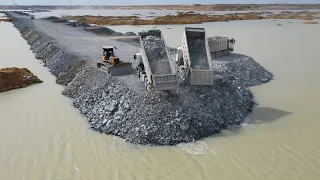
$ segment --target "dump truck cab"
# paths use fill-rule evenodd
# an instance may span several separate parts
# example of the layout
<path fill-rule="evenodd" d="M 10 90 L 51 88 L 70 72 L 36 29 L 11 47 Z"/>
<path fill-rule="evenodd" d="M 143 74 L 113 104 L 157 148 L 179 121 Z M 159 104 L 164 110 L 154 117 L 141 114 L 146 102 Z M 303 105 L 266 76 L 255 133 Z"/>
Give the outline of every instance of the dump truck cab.
<path fill-rule="evenodd" d="M 228 45 L 228 49 L 232 52 L 234 51 L 234 47 L 235 43 L 236 40 L 233 38 L 229 38 L 228 41 L 229 41 Z"/>

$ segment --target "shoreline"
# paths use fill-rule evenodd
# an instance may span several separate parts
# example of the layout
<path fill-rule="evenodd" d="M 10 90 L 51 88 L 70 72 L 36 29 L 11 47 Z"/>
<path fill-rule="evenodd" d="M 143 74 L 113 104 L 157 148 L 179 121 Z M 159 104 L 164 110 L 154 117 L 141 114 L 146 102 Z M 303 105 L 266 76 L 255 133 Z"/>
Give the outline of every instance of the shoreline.
<path fill-rule="evenodd" d="M 26 68 L 9 67 L 7 68 L 0 68 L 0 92 L 3 92 L 12 90 L 16 89 L 25 88 L 31 85 L 39 83 L 40 83 L 44 82 L 41 80 L 35 75 Z"/>
<path fill-rule="evenodd" d="M 62 21 L 70 20 L 74 20 L 80 23 L 94 24 L 103 26 L 122 25 L 162 25 L 185 24 L 199 24 L 207 22 L 226 22 L 240 20 L 252 20 L 275 19 L 299 19 L 311 21 L 315 19 L 317 15 L 320 15 L 320 12 L 307 12 L 309 11 L 298 12 L 284 11 L 279 14 L 275 14 L 271 12 L 266 11 L 260 12 L 236 13 L 227 14 L 223 15 L 215 15 L 201 14 L 191 11 L 189 12 L 179 12 L 175 15 L 169 15 L 156 17 L 152 19 L 142 19 L 138 16 L 93 16 L 89 15 L 85 16 L 66 16 L 59 18 L 61 22 Z"/>

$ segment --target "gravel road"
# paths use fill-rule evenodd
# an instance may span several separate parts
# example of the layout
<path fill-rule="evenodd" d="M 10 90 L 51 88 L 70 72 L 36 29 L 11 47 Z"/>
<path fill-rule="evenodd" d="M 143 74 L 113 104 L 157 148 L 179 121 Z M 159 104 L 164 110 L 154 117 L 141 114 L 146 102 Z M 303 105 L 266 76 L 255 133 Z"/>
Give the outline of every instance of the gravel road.
<path fill-rule="evenodd" d="M 91 60 L 92 65 L 95 66 L 95 63 L 101 59 L 102 51 L 102 47 L 107 45 L 118 47 L 115 51 L 115 55 L 117 55 L 122 61 L 134 63 L 133 55 L 139 51 L 138 47 L 128 44 L 130 43 L 120 42 L 126 39 L 130 40 L 133 37 L 125 37 L 121 36 L 117 37 L 113 37 L 99 36 L 95 34 L 86 32 L 78 28 L 73 28 L 62 23 L 53 23 L 49 21 L 40 19 L 34 21 L 35 28 L 38 28 L 57 41 L 57 43 L 74 52 Z M 133 90 L 141 91 L 145 91 L 145 88 L 141 81 L 137 78 L 135 74 L 123 77 L 115 77 L 126 84 L 130 84 Z"/>

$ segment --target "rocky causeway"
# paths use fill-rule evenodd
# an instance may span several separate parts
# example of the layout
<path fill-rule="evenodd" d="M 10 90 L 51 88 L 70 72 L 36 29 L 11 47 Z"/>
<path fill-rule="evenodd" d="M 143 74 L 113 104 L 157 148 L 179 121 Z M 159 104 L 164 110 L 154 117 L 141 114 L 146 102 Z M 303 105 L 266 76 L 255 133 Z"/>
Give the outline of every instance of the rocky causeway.
<path fill-rule="evenodd" d="M 102 133 L 118 136 L 131 143 L 146 145 L 175 145 L 179 143 L 192 142 L 215 134 L 226 128 L 240 125 L 252 110 L 256 103 L 253 94 L 247 87 L 268 82 L 272 79 L 273 75 L 248 56 L 237 54 L 233 54 L 228 58 L 217 61 L 213 60 L 212 64 L 214 68 L 214 86 L 190 86 L 188 82 L 183 82 L 173 91 L 147 91 L 137 75 L 131 75 L 124 77 L 113 77 L 97 68 L 94 64 L 99 54 L 89 53 L 90 48 L 98 46 L 97 41 L 102 37 L 66 24 L 64 28 L 68 28 L 68 34 L 81 34 L 82 37 L 71 39 L 73 37 L 60 37 L 39 27 L 36 24 L 46 20 L 30 20 L 26 17 L 12 13 L 6 13 L 13 19 L 13 23 L 30 45 L 37 58 L 43 62 L 57 78 L 57 83 L 66 85 L 63 94 L 73 99 L 73 107 L 78 109 L 86 118 L 91 128 Z M 121 54 L 124 61 L 133 61 L 133 53 L 139 49 L 128 42 L 109 40 L 116 44 Z M 89 47 L 80 52 L 73 48 L 73 42 L 75 46 Z M 65 25 L 52 26 L 57 31 Z M 45 25 L 50 26 L 54 22 L 49 22 Z M 91 37 L 85 40 L 85 36 Z"/>

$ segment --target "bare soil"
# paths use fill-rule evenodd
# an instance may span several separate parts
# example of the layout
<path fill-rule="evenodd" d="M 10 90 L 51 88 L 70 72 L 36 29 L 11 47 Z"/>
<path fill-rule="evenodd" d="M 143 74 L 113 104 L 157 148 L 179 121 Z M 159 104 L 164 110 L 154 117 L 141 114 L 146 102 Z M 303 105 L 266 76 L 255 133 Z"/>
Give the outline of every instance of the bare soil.
<path fill-rule="evenodd" d="M 10 18 L 6 19 L 0 19 L 0 22 L 12 22 L 12 19 L 8 19 Z"/>
<path fill-rule="evenodd" d="M 131 6 L 117 6 L 105 7 L 102 9 L 118 9 L 131 10 L 144 9 L 148 10 L 152 9 L 157 10 L 180 10 L 201 11 L 241 11 L 262 10 L 294 10 L 315 9 L 320 9 L 320 5 L 318 4 L 216 4 L 214 5 L 153 5 Z"/>
<path fill-rule="evenodd" d="M 170 15 L 158 17 L 151 19 L 147 20 L 141 19 L 137 16 L 111 16 L 113 17 L 105 16 L 70 16 L 62 17 L 62 19 L 75 20 L 81 22 L 85 22 L 90 24 L 105 25 L 153 25 L 176 24 L 199 24 L 205 22 L 233 21 L 236 20 L 249 20 L 272 19 L 297 19 L 312 20 L 316 17 L 313 16 L 320 14 L 320 12 L 310 12 L 306 11 L 300 12 L 295 12 L 285 11 L 279 14 L 275 14 L 266 11 L 262 12 L 237 13 L 221 15 L 215 15 L 199 14 L 191 11 L 189 12 L 180 12 L 176 15 Z"/>
<path fill-rule="evenodd" d="M 21 68 L 21 69 L 13 67 L 14 68 L 8 68 L 0 69 L 0 92 L 2 92 L 7 91 L 12 89 L 23 88 L 28 86 L 32 84 L 38 83 L 42 83 L 44 81 L 42 81 L 27 69 L 25 68 Z"/>
<path fill-rule="evenodd" d="M 304 22 L 304 24 L 319 24 L 319 23 L 315 21 L 310 21 L 312 22 Z"/>

